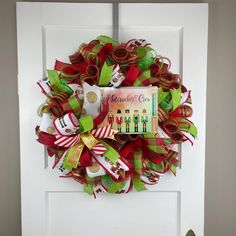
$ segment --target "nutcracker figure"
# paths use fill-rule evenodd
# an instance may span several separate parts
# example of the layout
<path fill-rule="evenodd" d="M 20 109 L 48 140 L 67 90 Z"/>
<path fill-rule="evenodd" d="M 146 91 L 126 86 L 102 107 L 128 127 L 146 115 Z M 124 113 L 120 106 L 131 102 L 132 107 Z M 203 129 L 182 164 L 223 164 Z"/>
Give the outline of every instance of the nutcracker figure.
<path fill-rule="evenodd" d="M 138 132 L 139 117 L 139 112 L 136 108 L 134 111 L 133 118 L 134 128 L 134 132 Z"/>
<path fill-rule="evenodd" d="M 116 118 L 116 122 L 118 127 L 118 131 L 121 132 L 121 124 L 123 123 L 123 119 L 122 114 L 120 108 L 117 112 Z"/>
<path fill-rule="evenodd" d="M 143 125 L 143 132 L 147 132 L 146 125 L 148 121 L 148 116 L 147 115 L 145 107 L 142 112 L 142 114 L 141 121 Z"/>
<path fill-rule="evenodd" d="M 126 132 L 129 132 L 131 120 L 130 113 L 129 109 L 127 109 L 126 108 L 125 113 L 124 121 L 126 125 Z"/>
<path fill-rule="evenodd" d="M 109 111 L 107 117 L 108 122 L 111 126 L 112 128 L 113 126 L 114 120 L 114 116 L 112 112 L 113 111 Z"/>

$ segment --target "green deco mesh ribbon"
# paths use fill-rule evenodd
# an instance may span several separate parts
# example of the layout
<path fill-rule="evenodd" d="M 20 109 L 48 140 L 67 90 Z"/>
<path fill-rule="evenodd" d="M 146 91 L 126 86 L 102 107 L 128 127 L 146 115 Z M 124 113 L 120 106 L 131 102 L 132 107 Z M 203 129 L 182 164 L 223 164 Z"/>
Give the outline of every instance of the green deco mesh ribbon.
<path fill-rule="evenodd" d="M 60 79 L 57 71 L 55 70 L 47 70 L 48 74 L 48 78 L 54 91 L 58 93 L 61 92 L 65 92 L 69 94 L 70 95 L 74 94 L 73 93 L 73 90 L 68 86 L 65 80 Z"/>
<path fill-rule="evenodd" d="M 108 36 L 104 35 L 101 35 L 97 37 L 97 41 L 98 40 L 101 42 L 99 43 L 106 44 L 110 43 L 114 46 L 118 45 L 118 42 L 112 38 Z"/>

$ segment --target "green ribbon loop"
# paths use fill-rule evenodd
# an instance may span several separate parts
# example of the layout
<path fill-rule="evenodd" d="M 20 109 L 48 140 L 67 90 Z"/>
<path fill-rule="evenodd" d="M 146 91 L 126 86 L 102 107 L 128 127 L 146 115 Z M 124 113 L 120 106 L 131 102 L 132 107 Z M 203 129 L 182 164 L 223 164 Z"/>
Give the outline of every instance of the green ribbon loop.
<path fill-rule="evenodd" d="M 156 164 L 155 164 L 152 162 L 148 162 L 148 167 L 155 170 L 159 172 L 163 172 L 165 168 L 165 165 L 163 161 L 162 161 L 160 166 Z"/>
<path fill-rule="evenodd" d="M 109 193 L 115 193 L 119 191 L 124 187 L 125 183 L 123 182 L 114 182 L 113 180 L 113 183 L 109 185 L 107 189 Z"/>
<path fill-rule="evenodd" d="M 115 193 L 119 191 L 124 187 L 125 183 L 126 182 L 115 182 L 109 175 L 105 175 L 101 177 L 101 178 L 103 185 L 105 185 L 107 189 L 108 192 L 111 193 Z"/>
<path fill-rule="evenodd" d="M 153 145 L 148 145 L 148 148 L 152 151 L 156 153 L 162 154 L 166 154 L 167 153 L 165 149 L 166 148 L 161 147 L 163 146 Z"/>
<path fill-rule="evenodd" d="M 68 100 L 68 102 L 75 115 L 78 117 L 80 116 L 82 109 L 82 101 L 76 96 L 71 96 Z"/>
<path fill-rule="evenodd" d="M 142 173 L 143 164 L 142 161 L 142 151 L 141 149 L 135 152 L 134 153 L 134 167 L 136 172 L 141 175 Z"/>
<path fill-rule="evenodd" d="M 143 135 L 144 138 L 157 138 L 157 134 L 149 132 L 145 133 Z"/>
<path fill-rule="evenodd" d="M 143 71 L 143 72 L 137 79 L 134 84 L 134 86 L 140 86 L 144 80 L 145 80 L 151 77 L 151 73 L 150 70 L 147 70 Z"/>
<path fill-rule="evenodd" d="M 168 112 L 171 110 L 172 110 L 172 106 L 173 106 L 171 102 L 170 101 L 172 96 L 170 92 L 163 92 L 164 94 L 162 96 L 160 101 L 159 102 L 160 107 L 165 111 Z"/>
<path fill-rule="evenodd" d="M 149 47 L 141 47 L 136 50 L 137 55 L 139 59 L 138 64 L 138 66 L 141 70 L 142 71 L 146 70 L 150 65 L 154 63 L 155 59 L 152 53 L 153 49 Z"/>
<path fill-rule="evenodd" d="M 140 178 L 135 176 L 135 178 L 134 176 L 132 180 L 134 188 L 138 191 L 142 191 L 147 189 L 146 188 L 144 184 L 141 180 Z"/>
<path fill-rule="evenodd" d="M 172 108 L 173 110 L 179 106 L 181 102 L 181 88 L 177 88 L 179 89 L 170 89 L 172 97 L 172 102 L 173 106 Z"/>
<path fill-rule="evenodd" d="M 61 92 L 65 92 L 69 94 L 69 95 L 73 95 L 74 91 L 68 86 L 66 81 L 62 79 L 61 80 L 61 88 L 59 88 L 63 91 Z"/>
<path fill-rule="evenodd" d="M 120 156 L 120 154 L 111 146 L 105 142 L 101 139 L 98 139 L 100 143 L 101 142 L 106 148 L 106 150 L 103 155 L 103 156 L 107 158 L 113 163 L 115 164 Z"/>
<path fill-rule="evenodd" d="M 97 37 L 97 40 L 99 40 L 101 44 L 105 44 L 110 43 L 114 46 L 118 45 L 118 42 L 112 38 L 108 36 L 104 35 L 101 35 Z"/>
<path fill-rule="evenodd" d="M 148 53 L 148 52 L 153 51 L 153 49 L 149 47 L 140 47 L 135 50 L 135 51 L 138 57 L 138 58 L 142 58 L 146 56 Z"/>
<path fill-rule="evenodd" d="M 188 122 L 188 124 L 184 123 L 180 124 L 180 130 L 183 131 L 188 132 L 190 134 L 195 138 L 197 137 L 198 131 L 196 126 L 192 123 Z M 186 120 L 183 122 L 187 122 Z"/>
<path fill-rule="evenodd" d="M 68 163 L 67 159 L 68 159 L 66 154 L 64 161 L 63 162 L 63 168 L 69 171 L 72 171 L 73 167 L 72 165 Z M 70 152 L 70 149 L 69 150 Z"/>
<path fill-rule="evenodd" d="M 69 94 L 70 95 L 74 94 L 73 93 L 73 90 L 68 86 L 65 80 L 61 80 L 59 76 L 57 71 L 55 70 L 47 70 L 48 76 L 48 78 L 54 91 L 58 93 L 61 92 L 65 92 Z"/>
<path fill-rule="evenodd" d="M 171 172 L 175 175 L 176 175 L 177 166 L 173 164 L 172 164 L 170 168 Z"/>
<path fill-rule="evenodd" d="M 92 116 L 86 115 L 88 116 L 85 116 L 79 119 L 80 127 L 80 133 L 84 133 L 89 131 L 93 129 L 94 127 L 93 120 Z"/>
<path fill-rule="evenodd" d="M 107 86 L 110 82 L 111 77 L 114 66 L 114 65 L 109 66 L 106 61 L 103 65 L 99 79 L 98 85 L 101 86 Z"/>
<path fill-rule="evenodd" d="M 145 141 L 147 144 L 148 149 L 149 149 L 154 152 L 157 153 L 164 154 L 168 153 L 167 152 L 163 146 L 157 145 L 155 139 L 158 137 L 155 134 L 151 133 L 147 133 L 143 135 L 143 137 L 145 140 Z"/>
<path fill-rule="evenodd" d="M 159 105 L 162 101 L 163 100 L 169 95 L 169 92 L 164 92 L 161 86 L 159 89 L 158 87 L 158 103 Z"/>
<path fill-rule="evenodd" d="M 91 184 L 84 184 L 84 192 L 85 192 L 90 195 L 93 195 L 93 185 Z"/>

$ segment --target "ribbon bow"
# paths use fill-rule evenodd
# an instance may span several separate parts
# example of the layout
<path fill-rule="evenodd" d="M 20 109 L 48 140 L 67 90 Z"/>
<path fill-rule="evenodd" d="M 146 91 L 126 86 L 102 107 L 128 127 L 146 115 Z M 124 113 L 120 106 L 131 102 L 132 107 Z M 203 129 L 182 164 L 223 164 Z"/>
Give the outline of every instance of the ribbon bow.
<path fill-rule="evenodd" d="M 104 154 L 110 146 L 104 145 L 104 143 L 101 139 L 109 138 L 110 139 L 114 139 L 114 135 L 118 132 L 112 129 L 111 130 L 111 125 L 109 125 L 95 129 L 92 129 L 93 127 L 90 116 L 86 116 L 79 120 L 80 124 L 80 129 L 82 132 L 71 136 L 61 135 L 56 135 L 56 139 L 55 144 L 62 147 L 68 148 L 68 150 L 63 166 L 66 169 L 71 171 L 72 169 L 77 167 L 84 148 L 86 147 L 88 150 L 97 156 L 100 156 Z"/>

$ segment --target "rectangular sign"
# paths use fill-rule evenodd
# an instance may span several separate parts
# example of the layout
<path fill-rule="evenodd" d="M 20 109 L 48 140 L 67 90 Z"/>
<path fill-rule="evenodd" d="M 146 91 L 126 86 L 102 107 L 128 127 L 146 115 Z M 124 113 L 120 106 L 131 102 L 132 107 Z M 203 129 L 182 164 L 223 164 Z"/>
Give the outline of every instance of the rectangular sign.
<path fill-rule="evenodd" d="M 101 88 L 101 92 L 102 100 L 107 100 L 109 104 L 109 112 L 107 116 L 101 125 L 102 126 L 109 124 L 111 124 L 113 129 L 115 129 L 122 133 L 144 133 L 148 132 L 157 133 L 157 103 L 158 105 L 157 98 L 158 100 L 157 91 L 157 87 L 153 86 L 154 87 L 131 87 L 111 88 L 109 87 Z"/>

